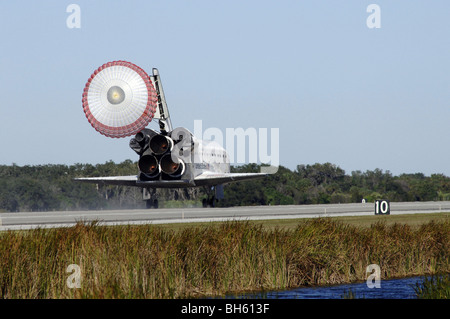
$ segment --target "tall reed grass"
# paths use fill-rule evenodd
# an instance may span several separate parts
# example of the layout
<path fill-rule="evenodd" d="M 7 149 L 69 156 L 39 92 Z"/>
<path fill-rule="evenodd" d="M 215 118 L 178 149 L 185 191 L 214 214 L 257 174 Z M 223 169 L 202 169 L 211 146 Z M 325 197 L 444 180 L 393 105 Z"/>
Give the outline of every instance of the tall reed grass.
<path fill-rule="evenodd" d="M 423 282 L 417 283 L 414 289 L 416 294 L 419 299 L 450 299 L 450 273 L 445 274 L 436 274 L 432 276 L 425 278 Z"/>
<path fill-rule="evenodd" d="M 267 229 L 260 225 L 243 222 L 212 223 L 206 226 L 191 227 L 176 231 L 150 225 L 109 227 L 91 223 L 79 223 L 72 228 L 40 229 L 18 232 L 9 231 L 0 234 L 0 298 L 182 298 L 260 290 L 282 289 L 308 285 L 344 283 L 367 280 L 366 267 L 370 264 L 378 264 L 381 269 L 381 279 L 441 272 L 450 272 L 449 259 L 449 239 L 450 221 L 432 222 L 414 229 L 406 225 L 378 223 L 369 228 L 360 228 L 328 219 L 314 219 L 300 222 L 295 230 Z M 66 281 L 71 274 L 65 271 L 69 264 L 79 265 L 81 272 L 81 288 L 69 288 Z"/>

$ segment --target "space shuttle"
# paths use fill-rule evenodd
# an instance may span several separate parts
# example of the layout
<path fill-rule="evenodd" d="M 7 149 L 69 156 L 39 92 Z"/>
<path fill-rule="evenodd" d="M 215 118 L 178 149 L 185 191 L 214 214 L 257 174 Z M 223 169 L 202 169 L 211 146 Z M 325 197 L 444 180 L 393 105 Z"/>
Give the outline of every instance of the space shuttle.
<path fill-rule="evenodd" d="M 106 63 L 97 69 L 87 81 L 82 96 L 82 104 L 85 115 L 92 127 L 104 136 L 111 138 L 122 138 L 132 136 L 128 145 L 139 157 L 136 175 L 124 176 L 86 177 L 76 178 L 75 181 L 104 185 L 122 185 L 142 188 L 142 192 L 147 208 L 158 208 L 157 188 L 172 188 L 203 187 L 207 195 L 203 202 L 203 207 L 214 207 L 219 199 L 224 199 L 223 185 L 232 182 L 263 178 L 269 174 L 263 173 L 230 173 L 230 159 L 225 149 L 217 143 L 198 139 L 187 129 L 181 126 L 173 129 L 158 69 L 153 68 L 150 77 L 141 67 L 126 61 L 116 61 Z M 147 127 L 152 120 L 159 120 L 159 131 Z"/>

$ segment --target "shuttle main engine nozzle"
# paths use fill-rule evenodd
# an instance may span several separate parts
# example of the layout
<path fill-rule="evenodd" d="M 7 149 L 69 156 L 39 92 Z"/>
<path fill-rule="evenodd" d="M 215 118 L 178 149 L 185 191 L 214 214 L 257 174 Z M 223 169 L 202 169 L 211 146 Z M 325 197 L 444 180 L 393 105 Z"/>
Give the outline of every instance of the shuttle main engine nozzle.
<path fill-rule="evenodd" d="M 152 137 L 149 142 L 149 147 L 152 152 L 156 155 L 160 155 L 164 154 L 168 151 L 172 150 L 174 144 L 171 138 L 167 136 L 160 134 L 159 134 Z"/>
<path fill-rule="evenodd" d="M 159 176 L 161 170 L 157 160 L 155 156 L 151 155 L 144 155 L 140 157 L 138 164 L 139 169 L 144 176 L 149 179 L 155 178 Z"/>
<path fill-rule="evenodd" d="M 162 172 L 172 177 L 179 177 L 183 175 L 185 171 L 185 163 L 179 158 L 169 153 L 170 154 L 165 154 L 161 159 L 160 163 L 161 169 Z"/>

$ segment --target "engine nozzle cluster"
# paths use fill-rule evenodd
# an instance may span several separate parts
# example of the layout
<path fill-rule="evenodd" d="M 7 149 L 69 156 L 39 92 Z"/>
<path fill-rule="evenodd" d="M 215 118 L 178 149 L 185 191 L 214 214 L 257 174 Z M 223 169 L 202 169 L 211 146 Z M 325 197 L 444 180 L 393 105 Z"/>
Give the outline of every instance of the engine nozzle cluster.
<path fill-rule="evenodd" d="M 140 180 L 148 181 L 153 180 L 160 180 L 181 178 L 185 171 L 186 166 L 183 160 L 173 153 L 174 142 L 169 136 L 161 134 L 149 129 L 145 129 L 135 135 L 135 137 L 130 140 L 130 146 L 134 151 L 140 155 L 138 166 L 140 172 L 139 176 Z"/>

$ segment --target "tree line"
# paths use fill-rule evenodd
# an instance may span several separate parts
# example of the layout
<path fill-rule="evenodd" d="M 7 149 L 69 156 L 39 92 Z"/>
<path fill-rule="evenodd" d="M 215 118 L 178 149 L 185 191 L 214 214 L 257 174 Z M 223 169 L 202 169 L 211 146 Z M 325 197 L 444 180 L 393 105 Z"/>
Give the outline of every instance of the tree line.
<path fill-rule="evenodd" d="M 442 174 L 433 174 L 429 176 L 419 173 L 394 176 L 388 171 L 377 169 L 365 172 L 353 171 L 349 174 L 339 167 L 329 163 L 298 166 L 293 170 L 280 166 L 277 173 L 262 179 L 227 184 L 224 189 L 226 198 L 219 202 L 218 206 L 306 204 L 361 202 L 363 198 L 370 203 L 376 199 L 387 199 L 391 201 L 427 201 L 450 200 L 450 178 Z M 111 161 L 102 164 L 46 165 L 28 166 L 8 165 L 0 165 L 0 212 L 110 209 L 141 208 L 145 207 L 140 188 L 121 186 L 101 186 L 76 182 L 72 178 L 91 176 L 134 175 L 137 171 L 137 163 L 129 160 L 117 164 Z M 206 195 L 202 188 L 172 190 L 162 189 L 157 190 L 161 205 L 175 205 L 176 201 L 201 206 L 201 201 Z M 232 172 L 259 172 L 262 166 L 254 164 L 231 167 Z"/>

